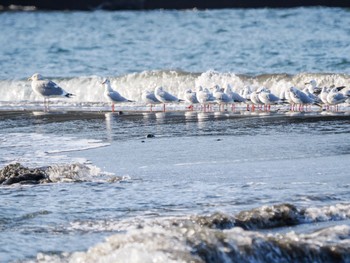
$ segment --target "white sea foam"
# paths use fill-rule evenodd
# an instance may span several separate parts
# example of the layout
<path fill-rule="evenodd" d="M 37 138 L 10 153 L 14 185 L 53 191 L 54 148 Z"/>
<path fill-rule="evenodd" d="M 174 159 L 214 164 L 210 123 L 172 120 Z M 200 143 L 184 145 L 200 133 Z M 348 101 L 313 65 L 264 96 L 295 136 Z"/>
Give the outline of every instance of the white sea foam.
<path fill-rule="evenodd" d="M 7 133 L 5 134 L 1 134 L 2 140 L 0 146 L 0 164 L 4 165 L 11 163 L 18 162 L 23 165 L 34 166 L 46 166 L 56 164 L 83 163 L 87 161 L 85 159 L 77 157 L 73 158 L 64 154 L 66 152 L 77 151 L 101 147 L 107 146 L 109 144 L 97 140 L 79 139 L 73 137 L 53 136 L 48 134 L 30 133 Z"/>
<path fill-rule="evenodd" d="M 329 206 L 322 207 L 318 207 L 306 208 L 305 211 L 305 215 L 306 221 L 315 222 L 320 221 L 341 220 L 350 219 L 350 204 L 344 203 L 346 204 L 337 204 Z"/>
<path fill-rule="evenodd" d="M 319 87 L 335 85 L 336 86 L 347 86 L 350 78 L 350 76 L 342 74 L 311 74 L 303 73 L 295 75 L 275 74 L 255 76 L 239 75 L 232 73 L 223 73 L 212 71 L 208 71 L 201 74 L 189 73 L 177 71 L 145 71 L 145 72 L 129 74 L 117 77 L 110 77 L 112 87 L 124 96 L 136 102 L 126 105 L 139 108 L 142 104 L 141 95 L 144 90 L 154 90 L 157 86 L 162 86 L 169 92 L 179 98 L 183 98 L 185 90 L 189 88 L 195 89 L 196 87 L 201 86 L 210 88 L 216 84 L 224 88 L 228 84 L 233 85 L 233 90 L 238 92 L 248 85 L 253 89 L 263 86 L 269 88 L 274 94 L 279 95 L 282 89 L 294 86 L 301 88 L 305 87 L 305 83 L 313 79 L 317 80 Z M 51 105 L 80 108 L 107 107 L 109 102 L 103 96 L 104 89 L 101 84 L 102 77 L 98 76 L 80 77 L 56 79 L 51 79 L 69 92 L 76 95 L 68 99 L 51 99 Z M 31 89 L 30 82 L 22 80 L 0 80 L 0 93 L 2 94 L 0 104 L 0 108 L 13 107 L 22 107 L 27 108 L 32 106 L 36 106 L 42 103 L 43 99 L 34 93 Z"/>
<path fill-rule="evenodd" d="M 346 225 L 341 225 L 330 227 L 307 234 L 296 233 L 292 231 L 285 234 L 266 234 L 253 231 L 246 231 L 238 227 L 227 230 L 210 229 L 187 221 L 181 224 L 169 224 L 165 222 L 149 222 L 108 237 L 104 242 L 95 245 L 84 252 L 65 253 L 58 255 L 38 254 L 35 262 L 151 262 L 207 262 L 210 257 L 210 262 L 280 262 L 281 258 L 289 262 L 293 262 L 301 258 L 308 257 L 308 262 L 322 262 L 335 256 L 342 258 L 345 262 L 350 259 L 347 250 L 349 244 L 350 228 Z"/>

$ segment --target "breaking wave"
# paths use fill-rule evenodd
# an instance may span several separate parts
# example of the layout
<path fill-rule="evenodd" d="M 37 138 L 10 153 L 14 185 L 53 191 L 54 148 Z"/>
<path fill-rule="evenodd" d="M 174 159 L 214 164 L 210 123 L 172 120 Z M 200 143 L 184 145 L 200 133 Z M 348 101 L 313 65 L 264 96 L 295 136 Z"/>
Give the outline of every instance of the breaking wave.
<path fill-rule="evenodd" d="M 158 86 L 162 86 L 168 91 L 180 98 L 184 98 L 184 93 L 186 89 L 190 88 L 194 89 L 200 85 L 204 87 L 212 87 L 215 83 L 223 87 L 230 83 L 235 91 L 239 91 L 246 86 L 250 86 L 254 89 L 263 86 L 268 88 L 278 96 L 282 88 L 293 86 L 303 88 L 306 82 L 315 79 L 320 87 L 333 85 L 338 86 L 347 86 L 350 80 L 350 76 L 345 74 L 303 73 L 294 75 L 282 74 L 267 74 L 255 76 L 243 75 L 239 75 L 232 73 L 222 73 L 214 71 L 209 71 L 202 73 L 193 73 L 178 71 L 143 71 L 145 72 L 110 77 L 111 83 L 114 89 L 118 90 L 122 95 L 134 101 L 133 107 L 140 104 L 142 91 L 147 90 L 153 90 Z M 69 99 L 52 99 L 53 105 L 70 106 L 77 109 L 87 107 L 105 107 L 107 102 L 103 95 L 104 89 L 101 84 L 102 76 L 85 76 L 70 78 L 50 78 L 66 90 L 76 95 Z M 33 93 L 29 82 L 25 80 L 0 80 L 0 89 L 1 95 L 0 108 L 22 107 L 27 108 L 42 102 L 42 98 Z"/>
<path fill-rule="evenodd" d="M 73 158 L 64 154 L 65 152 L 78 151 L 102 147 L 109 145 L 109 144 L 98 140 L 88 139 L 80 139 L 72 137 L 56 136 L 47 134 L 33 133 L 7 133 L 5 134 L 0 134 L 2 138 L 0 149 L 6 149 L 5 153 L 0 155 L 0 164 L 5 165 L 10 163 L 19 162 L 24 165 L 37 166 L 42 166 L 53 165 L 59 163 L 83 163 L 87 161 L 83 158 Z"/>
<path fill-rule="evenodd" d="M 18 163 L 5 166 L 4 168 L 0 170 L 0 185 L 27 184 L 59 183 L 86 182 L 106 182 L 113 183 L 127 180 L 131 178 L 125 176 L 116 176 L 113 174 L 104 172 L 98 167 L 91 165 L 78 163 L 68 164 L 54 165 L 46 167 L 32 168 L 25 167 Z"/>
<path fill-rule="evenodd" d="M 323 221 L 350 219 L 350 204 L 339 204 L 332 206 L 317 208 L 307 208 L 299 209 L 289 204 L 283 204 L 268 207 L 266 206 L 239 213 L 237 216 L 229 216 L 218 213 L 207 217 L 199 216 L 193 216 L 188 219 L 173 218 L 145 220 L 137 219 L 121 222 L 87 222 L 79 224 L 73 224 L 71 228 L 88 231 L 99 229 L 119 232 L 107 238 L 105 242 L 96 245 L 90 248 L 85 252 L 78 252 L 58 254 L 39 253 L 36 259 L 29 262 L 282 262 L 349 262 L 350 258 L 349 248 L 350 244 L 350 227 L 346 225 L 340 225 L 330 226 L 307 233 L 297 233 L 293 231 L 285 233 L 273 232 L 269 233 L 258 231 L 265 228 Z M 286 223 L 275 223 L 286 220 Z M 246 229 L 255 229 L 254 231 Z"/>

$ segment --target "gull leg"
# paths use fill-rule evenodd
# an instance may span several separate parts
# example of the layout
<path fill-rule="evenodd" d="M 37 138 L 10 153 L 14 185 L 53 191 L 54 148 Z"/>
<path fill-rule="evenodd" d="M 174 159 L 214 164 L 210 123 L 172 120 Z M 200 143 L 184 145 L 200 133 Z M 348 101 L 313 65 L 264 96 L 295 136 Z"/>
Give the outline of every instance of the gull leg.
<path fill-rule="evenodd" d="M 115 112 L 115 106 L 113 102 L 112 105 L 112 112 Z"/>

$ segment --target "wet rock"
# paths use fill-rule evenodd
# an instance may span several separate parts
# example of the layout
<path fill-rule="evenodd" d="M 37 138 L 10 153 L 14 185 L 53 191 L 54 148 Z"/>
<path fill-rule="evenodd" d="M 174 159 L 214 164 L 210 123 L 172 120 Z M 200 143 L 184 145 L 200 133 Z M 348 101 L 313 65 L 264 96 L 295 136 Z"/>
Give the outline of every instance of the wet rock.
<path fill-rule="evenodd" d="M 147 133 L 146 138 L 154 138 L 156 136 L 153 134 L 148 134 Z"/>
<path fill-rule="evenodd" d="M 224 229 L 230 229 L 234 227 L 235 223 L 235 219 L 232 217 L 228 215 L 221 213 L 216 213 L 210 216 L 202 216 L 194 217 L 193 216 L 192 221 L 202 226 L 209 227 L 207 228 L 219 229 L 223 230 Z"/>
<path fill-rule="evenodd" d="M 289 204 L 279 204 L 281 205 L 267 206 L 261 207 L 247 211 L 241 212 L 237 215 L 235 225 L 249 230 L 256 229 L 263 229 L 295 225 L 301 222 L 303 216 L 301 212 L 293 205 Z"/>
<path fill-rule="evenodd" d="M 25 167 L 18 163 L 14 163 L 16 164 L 11 164 L 6 166 L 2 169 L 0 171 L 0 184 L 3 185 L 9 185 L 17 183 L 24 184 L 36 184 L 45 182 L 49 181 L 48 177 L 46 173 L 47 168 L 35 168 L 33 169 Z"/>

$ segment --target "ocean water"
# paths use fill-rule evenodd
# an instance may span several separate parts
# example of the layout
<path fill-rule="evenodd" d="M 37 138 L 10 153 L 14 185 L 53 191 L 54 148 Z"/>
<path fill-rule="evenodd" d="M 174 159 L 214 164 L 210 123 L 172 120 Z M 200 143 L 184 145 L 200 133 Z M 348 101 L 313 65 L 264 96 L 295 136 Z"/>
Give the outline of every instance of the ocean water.
<path fill-rule="evenodd" d="M 255 88 L 265 86 L 277 95 L 284 88 L 292 85 L 303 88 L 306 82 L 315 79 L 320 87 L 335 85 L 348 87 L 350 75 L 350 18 L 348 9 L 317 8 L 204 10 L 130 12 L 0 12 L 0 168 L 17 162 L 29 167 L 50 167 L 48 174 L 52 183 L 36 185 L 18 184 L 0 187 L 0 262 L 350 262 L 350 180 L 349 175 L 350 133 L 350 113 L 348 104 L 343 104 L 338 112 L 324 111 L 314 108 L 306 112 L 290 112 L 287 106 L 274 107 L 271 112 L 245 110 L 245 105 L 237 105 L 236 111 L 188 111 L 184 104 L 168 105 L 168 112 L 161 112 L 161 105 L 152 112 L 141 101 L 141 91 L 161 86 L 182 99 L 186 88 L 231 84 L 237 92 L 247 86 Z M 75 95 L 72 99 L 52 99 L 50 111 L 44 111 L 41 98 L 34 94 L 26 78 L 38 71 Z M 134 102 L 119 107 L 120 112 L 112 113 L 99 82 L 109 76 L 114 88 Z"/>

